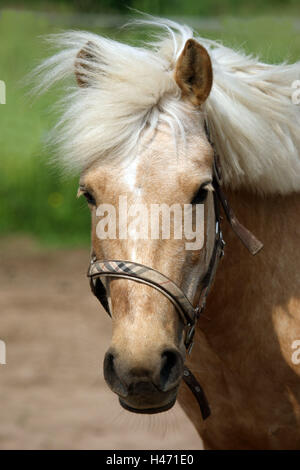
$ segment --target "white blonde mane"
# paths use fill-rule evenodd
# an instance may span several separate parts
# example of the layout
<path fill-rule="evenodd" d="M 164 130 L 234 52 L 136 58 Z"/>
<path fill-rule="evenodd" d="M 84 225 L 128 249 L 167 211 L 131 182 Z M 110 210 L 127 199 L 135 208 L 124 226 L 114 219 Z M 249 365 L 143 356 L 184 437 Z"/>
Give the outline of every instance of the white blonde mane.
<path fill-rule="evenodd" d="M 254 58 L 228 48 L 217 42 L 194 36 L 192 29 L 167 20 L 139 21 L 139 23 L 159 26 L 161 33 L 161 38 L 142 47 L 133 47 L 87 32 L 73 31 L 54 36 L 55 43 L 61 48 L 61 52 L 48 59 L 37 69 L 38 89 L 43 91 L 62 79 L 72 76 L 74 85 L 68 88 L 66 97 L 63 102 L 64 112 L 51 137 L 59 146 L 59 158 L 67 169 L 81 170 L 96 161 L 108 158 L 120 158 L 125 159 L 134 154 L 141 135 L 146 129 L 155 129 L 160 121 L 166 121 L 171 127 L 176 138 L 185 136 L 189 128 L 185 103 L 180 98 L 180 91 L 173 77 L 175 65 L 187 39 L 193 37 L 206 47 L 212 59 L 214 78 L 212 91 L 203 109 L 194 112 L 206 113 L 212 136 L 221 159 L 225 183 L 232 188 L 244 187 L 262 192 L 287 193 L 300 190 L 300 131 L 300 107 L 292 103 L 292 83 L 300 78 L 300 61 L 295 64 L 267 65 Z M 85 71 L 90 87 L 75 87 L 74 65 L 78 51 L 87 44 L 91 44 L 92 56 Z"/>

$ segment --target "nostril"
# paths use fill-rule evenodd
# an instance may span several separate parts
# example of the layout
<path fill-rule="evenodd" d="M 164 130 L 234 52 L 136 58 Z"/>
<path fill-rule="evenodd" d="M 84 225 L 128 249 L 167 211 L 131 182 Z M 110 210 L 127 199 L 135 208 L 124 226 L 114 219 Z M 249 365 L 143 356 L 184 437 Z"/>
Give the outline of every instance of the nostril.
<path fill-rule="evenodd" d="M 125 398 L 128 394 L 128 390 L 127 389 L 121 381 L 118 376 L 115 367 L 115 363 L 114 365 L 115 358 L 114 356 L 111 352 L 107 352 L 104 359 L 104 363 L 103 367 L 104 371 L 104 377 L 108 385 L 109 385 L 113 392 Z"/>
<path fill-rule="evenodd" d="M 160 374 L 160 389 L 163 391 L 167 391 L 177 385 L 178 381 L 181 376 L 183 369 L 183 361 L 179 353 L 175 350 L 165 350 L 161 356 L 162 358 Z"/>

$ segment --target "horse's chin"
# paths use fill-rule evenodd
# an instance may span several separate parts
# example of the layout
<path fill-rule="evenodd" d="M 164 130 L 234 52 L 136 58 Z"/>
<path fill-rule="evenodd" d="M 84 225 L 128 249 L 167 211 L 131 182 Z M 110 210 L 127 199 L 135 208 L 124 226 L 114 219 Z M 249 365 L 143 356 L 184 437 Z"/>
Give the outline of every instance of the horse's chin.
<path fill-rule="evenodd" d="M 119 397 L 119 401 L 122 407 L 126 410 L 134 413 L 143 414 L 155 414 L 164 412 L 170 410 L 174 405 L 176 401 L 176 397 L 175 397 L 168 403 L 162 406 L 154 407 L 136 408 L 132 406 L 127 404 L 120 398 Z"/>

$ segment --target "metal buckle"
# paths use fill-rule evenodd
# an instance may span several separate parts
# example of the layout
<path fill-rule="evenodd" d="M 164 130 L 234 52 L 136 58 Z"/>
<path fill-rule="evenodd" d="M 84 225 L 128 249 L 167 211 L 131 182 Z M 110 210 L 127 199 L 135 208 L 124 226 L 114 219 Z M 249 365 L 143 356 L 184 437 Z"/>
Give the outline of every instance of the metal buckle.
<path fill-rule="evenodd" d="M 224 249 L 226 245 L 226 243 L 223 238 L 222 236 L 222 232 L 221 231 L 220 245 L 221 243 L 220 247 L 221 245 L 220 254 L 220 259 L 223 258 L 225 252 Z"/>
<path fill-rule="evenodd" d="M 188 354 L 190 354 L 192 350 L 194 342 L 193 341 L 194 336 L 195 332 L 195 322 L 194 324 L 190 325 L 192 324 L 187 325 L 186 335 L 185 344 L 186 349 Z"/>

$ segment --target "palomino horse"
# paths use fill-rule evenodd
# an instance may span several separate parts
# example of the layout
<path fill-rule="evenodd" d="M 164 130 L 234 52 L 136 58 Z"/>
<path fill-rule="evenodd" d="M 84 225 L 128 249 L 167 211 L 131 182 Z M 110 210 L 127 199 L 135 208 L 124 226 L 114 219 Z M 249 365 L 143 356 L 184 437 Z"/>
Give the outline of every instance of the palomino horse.
<path fill-rule="evenodd" d="M 104 360 L 104 373 L 108 384 L 119 397 L 122 406 L 132 411 L 151 413 L 164 411 L 172 406 L 177 398 L 208 449 L 277 449 L 300 448 L 300 370 L 299 349 L 300 331 L 299 220 L 300 210 L 300 111 L 293 97 L 293 86 L 300 77 L 300 64 L 268 65 L 213 41 L 194 37 L 190 28 L 165 20 L 151 22 L 162 28 L 162 38 L 142 47 L 133 47 L 86 32 L 72 32 L 57 36 L 61 51 L 38 68 L 39 86 L 43 90 L 57 81 L 70 75 L 76 78 L 64 102 L 65 110 L 53 137 L 60 146 L 60 160 L 68 170 L 81 170 L 79 193 L 86 197 L 92 216 L 92 273 L 100 274 L 91 282 L 95 293 L 104 288 L 113 328 L 111 345 Z M 187 249 L 188 236 L 174 236 L 138 237 L 139 224 L 130 224 L 126 236 L 99 236 L 99 220 L 103 221 L 103 204 L 114 209 L 118 228 L 124 215 L 118 205 L 119 197 L 126 197 L 126 203 L 135 210 L 152 205 L 192 205 L 193 218 L 197 202 L 203 209 L 203 245 Z M 225 219 L 221 221 L 226 247 L 204 310 L 197 323 L 194 347 L 190 355 L 186 355 L 187 335 L 191 335 L 188 311 L 192 317 L 202 296 L 203 286 L 216 266 L 215 248 L 216 238 L 221 239 L 216 193 L 220 184 L 239 219 L 265 244 L 263 250 L 253 257 L 239 241 Z M 203 387 L 211 410 L 210 416 L 204 420 L 194 395 L 182 380 L 186 363 Z M 217 184 L 213 150 L 206 131 L 207 125 L 219 159 L 222 181 Z M 107 228 L 113 222 L 111 214 L 106 217 Z M 175 217 L 170 218 L 174 229 Z"/>

